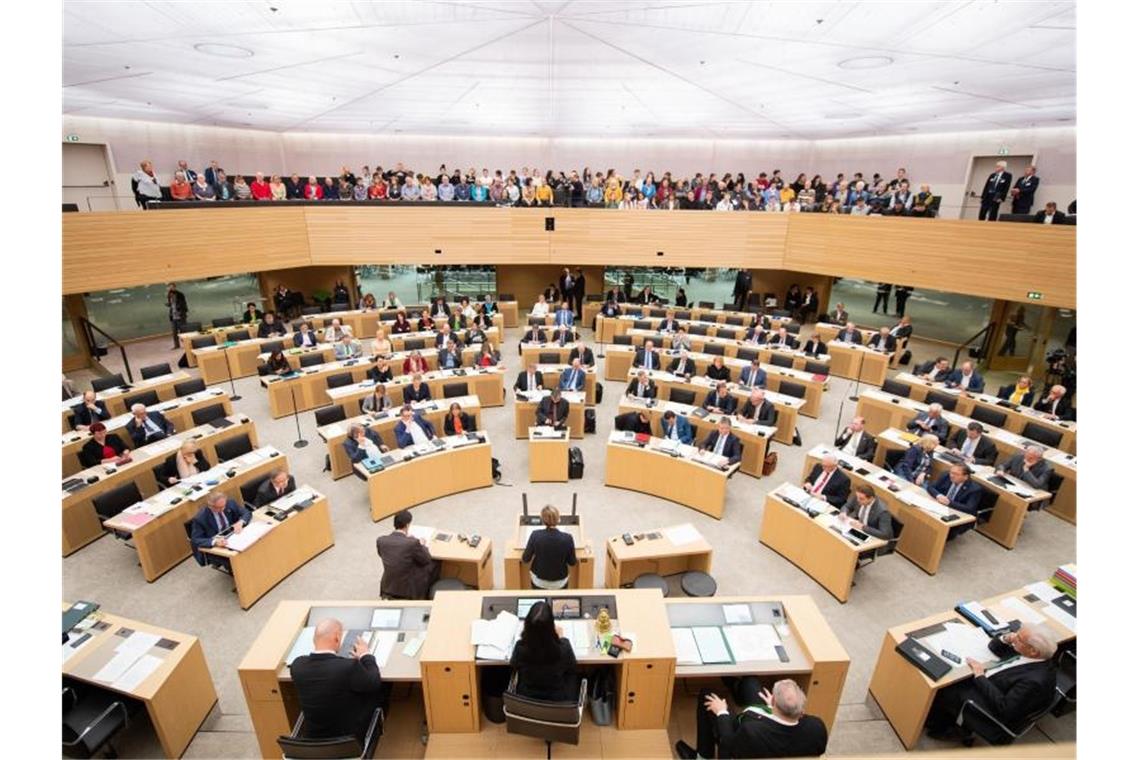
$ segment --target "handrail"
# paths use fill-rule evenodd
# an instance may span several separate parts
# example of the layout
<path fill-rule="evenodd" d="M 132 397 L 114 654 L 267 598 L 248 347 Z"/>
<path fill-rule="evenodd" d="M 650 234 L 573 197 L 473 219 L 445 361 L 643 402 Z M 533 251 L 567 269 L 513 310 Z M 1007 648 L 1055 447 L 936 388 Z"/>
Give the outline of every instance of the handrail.
<path fill-rule="evenodd" d="M 996 322 L 990 322 L 979 331 L 968 338 L 956 347 L 953 361 L 951 366 L 958 366 L 958 361 L 960 352 L 980 336 L 985 335 L 982 345 L 980 353 L 983 357 L 988 351 L 989 344 L 996 326 Z"/>
<path fill-rule="evenodd" d="M 125 347 L 121 342 L 93 323 L 85 317 L 80 316 L 79 321 L 84 329 L 89 346 L 93 348 L 95 347 L 94 331 L 105 337 L 111 343 L 118 347 L 120 351 L 126 375 L 127 382 L 133 382 L 133 375 L 130 366 Z"/>

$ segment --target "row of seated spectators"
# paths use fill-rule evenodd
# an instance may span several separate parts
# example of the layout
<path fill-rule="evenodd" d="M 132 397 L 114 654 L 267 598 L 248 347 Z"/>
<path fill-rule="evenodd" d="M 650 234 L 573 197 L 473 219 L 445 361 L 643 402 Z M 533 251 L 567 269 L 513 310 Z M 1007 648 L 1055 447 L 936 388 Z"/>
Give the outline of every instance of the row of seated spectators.
<path fill-rule="evenodd" d="M 132 189 L 141 208 L 153 201 L 246 201 L 461 202 L 524 207 L 588 207 L 636 210 L 640 209 L 799 212 L 936 216 L 940 200 L 925 184 L 915 188 L 902 167 L 892 179 L 875 174 L 868 180 L 859 171 L 849 178 L 841 173 L 830 183 L 817 174 L 809 180 L 804 172 L 787 181 L 779 169 L 749 179 L 742 173 L 706 174 L 675 178 L 668 170 L 659 178 L 652 172 L 624 177 L 612 169 L 604 173 L 591 170 L 541 173 L 538 169 L 463 171 L 441 165 L 435 174 L 417 173 L 398 164 L 392 169 L 362 167 L 358 174 L 343 166 L 339 175 L 329 176 L 229 175 L 214 162 L 200 173 L 180 161 L 168 186 L 162 185 L 150 161 L 143 161 L 132 179 Z"/>

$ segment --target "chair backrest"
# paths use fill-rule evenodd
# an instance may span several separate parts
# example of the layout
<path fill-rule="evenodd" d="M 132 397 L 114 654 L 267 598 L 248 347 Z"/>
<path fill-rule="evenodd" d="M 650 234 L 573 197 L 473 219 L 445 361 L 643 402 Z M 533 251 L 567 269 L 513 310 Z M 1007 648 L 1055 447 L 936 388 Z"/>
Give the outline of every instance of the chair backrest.
<path fill-rule="evenodd" d="M 741 347 L 737 349 L 736 358 L 745 361 L 751 361 L 758 358 L 760 354 L 758 350 L 750 348 Z"/>
<path fill-rule="evenodd" d="M 186 322 L 183 326 L 183 332 L 197 332 L 201 331 L 202 327 L 202 322 Z"/>
<path fill-rule="evenodd" d="M 211 324 L 214 328 L 234 325 L 235 321 L 233 317 L 222 317 L 211 320 Z"/>
<path fill-rule="evenodd" d="M 715 303 L 708 301 L 698 301 L 698 307 L 704 309 L 715 309 Z"/>
<path fill-rule="evenodd" d="M 656 318 L 663 318 L 667 315 L 667 310 L 662 308 L 649 308 L 648 311 L 648 316 Z"/>
<path fill-rule="evenodd" d="M 784 354 L 773 352 L 770 357 L 769 362 L 773 365 L 785 368 L 793 368 L 793 357 Z"/>
<path fill-rule="evenodd" d="M 220 404 L 215 404 L 195 410 L 190 414 L 194 425 L 200 425 L 205 424 L 215 419 L 225 418 L 226 414 L 224 406 Z"/>
<path fill-rule="evenodd" d="M 331 312 L 335 312 L 348 311 L 351 307 L 349 303 L 347 302 L 338 301 L 331 304 L 330 309 Z"/>
<path fill-rule="evenodd" d="M 818 375 L 829 376 L 830 369 L 830 365 L 824 362 L 822 362 L 807 360 L 809 361 L 805 361 L 805 371 Z"/>
<path fill-rule="evenodd" d="M 282 341 L 276 340 L 265 343 L 262 347 L 263 352 L 273 353 L 275 352 L 284 350 L 284 345 Z"/>
<path fill-rule="evenodd" d="M 725 318 L 725 324 L 736 326 L 745 326 L 745 318 L 740 316 L 734 316 L 730 315 Z"/>
<path fill-rule="evenodd" d="M 191 347 L 195 349 L 208 347 L 216 345 L 218 343 L 212 335 L 208 335 L 206 336 L 199 336 L 191 339 Z"/>
<path fill-rule="evenodd" d="M 443 398 L 454 398 L 468 395 L 468 385 L 466 381 L 461 382 L 446 383 L 443 387 Z"/>
<path fill-rule="evenodd" d="M 166 476 L 167 468 L 171 466 L 177 454 L 172 454 L 164 459 L 162 463 L 152 467 L 152 472 L 155 478 L 159 491 L 166 489 L 170 484 L 166 482 Z"/>
<path fill-rule="evenodd" d="M 886 468 L 893 471 L 894 468 L 905 455 L 905 450 L 896 449 L 894 450 L 887 450 L 885 454 L 884 460 Z"/>
<path fill-rule="evenodd" d="M 792 316 L 789 311 L 778 309 L 773 309 L 768 311 L 769 317 L 776 318 L 784 318 Z"/>
<path fill-rule="evenodd" d="M 725 347 L 722 345 L 711 343 L 707 343 L 702 347 L 702 352 L 709 355 L 713 355 L 724 356 L 725 352 Z"/>
<path fill-rule="evenodd" d="M 252 443 L 248 435 L 244 434 L 218 442 L 215 446 L 215 451 L 219 463 L 237 458 L 253 450 Z"/>
<path fill-rule="evenodd" d="M 560 355 L 556 352 L 540 352 L 538 360 L 540 364 L 558 364 L 560 360 Z"/>
<path fill-rule="evenodd" d="M 336 405 L 315 410 L 315 417 L 316 425 L 319 427 L 342 421 L 346 419 L 346 413 L 344 407 L 340 405 Z"/>
<path fill-rule="evenodd" d="M 783 323 L 789 335 L 797 335 L 801 332 L 802 328 L 801 324 L 795 321 L 791 322 Z"/>
<path fill-rule="evenodd" d="M 240 485 L 240 491 L 243 501 L 248 504 L 254 503 L 257 492 L 263 483 L 269 480 L 271 476 L 267 475 L 263 477 L 255 479 Z"/>
<path fill-rule="evenodd" d="M 301 368 L 315 366 L 325 363 L 324 354 L 317 352 L 307 354 L 301 355 L 299 359 L 299 364 Z"/>
<path fill-rule="evenodd" d="M 250 337 L 247 330 L 241 329 L 243 330 L 233 330 L 226 332 L 225 337 L 226 341 L 239 341 L 246 340 Z"/>
<path fill-rule="evenodd" d="M 737 335 L 737 330 L 726 328 L 717 328 L 715 332 L 716 337 L 724 339 L 735 339 Z"/>
<path fill-rule="evenodd" d="M 353 377 L 351 372 L 344 372 L 328 376 L 326 380 L 326 385 L 328 389 L 332 389 L 349 385 L 353 383 Z"/>
<path fill-rule="evenodd" d="M 516 299 L 514 293 L 498 293 L 498 301 L 515 301 Z"/>
<path fill-rule="evenodd" d="M 584 711 L 586 688 L 586 679 L 581 679 L 576 701 L 546 701 L 523 696 L 516 693 L 514 679 L 503 695 L 503 708 L 506 719 L 507 732 L 541 739 L 546 741 L 577 745 Z"/>
<path fill-rule="evenodd" d="M 977 516 L 979 522 L 984 522 L 988 520 L 989 515 L 993 512 L 1000 494 L 997 491 L 989 488 L 983 488 L 978 507 Z"/>
<path fill-rule="evenodd" d="M 1003 427 L 1007 419 L 1007 415 L 1005 413 L 977 404 L 969 415 L 974 420 L 997 427 Z"/>
<path fill-rule="evenodd" d="M 634 321 L 634 325 L 635 329 L 648 330 L 654 329 L 654 325 L 651 320 L 643 319 L 639 319 Z"/>
<path fill-rule="evenodd" d="M 781 380 L 778 387 L 778 392 L 782 394 L 798 398 L 805 398 L 806 394 L 806 387 L 799 383 Z"/>
<path fill-rule="evenodd" d="M 320 314 L 322 310 L 320 306 L 310 306 L 301 308 L 301 314 L 305 316 Z"/>
<path fill-rule="evenodd" d="M 910 386 L 906 383 L 890 379 L 886 379 L 881 388 L 884 392 L 904 398 L 909 398 L 910 394 Z"/>
<path fill-rule="evenodd" d="M 695 391 L 673 387 L 669 393 L 669 401 L 679 403 L 690 405 L 694 404 L 696 399 L 696 395 Z"/>
<path fill-rule="evenodd" d="M 547 319 L 543 316 L 528 316 L 527 325 L 545 325 Z"/>
<path fill-rule="evenodd" d="M 140 375 L 142 379 L 150 379 L 172 373 L 168 363 L 163 363 L 142 367 L 140 370 Z"/>
<path fill-rule="evenodd" d="M 958 398 L 948 394 L 933 390 L 926 393 L 925 404 L 938 403 L 942 405 L 944 411 L 949 412 L 954 412 L 957 404 Z"/>
<path fill-rule="evenodd" d="M 93 498 L 92 503 L 95 511 L 101 519 L 108 519 L 118 514 L 128 507 L 143 500 L 135 481 L 130 481 L 113 489 Z"/>
<path fill-rule="evenodd" d="M 160 400 L 156 391 L 152 389 L 124 398 L 124 406 L 129 410 L 135 403 L 140 403 L 146 406 L 150 406 L 159 403 Z"/>
<path fill-rule="evenodd" d="M 405 351 L 420 350 L 425 349 L 425 340 L 421 338 L 414 338 L 410 339 L 406 339 L 403 344 Z"/>
<path fill-rule="evenodd" d="M 92 380 L 91 386 L 94 391 L 99 392 L 125 384 L 125 380 L 121 374 L 117 373 L 106 377 L 99 377 Z"/>
<path fill-rule="evenodd" d="M 616 345 L 632 345 L 632 335 L 626 334 L 622 334 L 618 335 L 613 335 L 613 343 Z"/>
<path fill-rule="evenodd" d="M 1056 448 L 1060 445 L 1062 438 L 1062 433 L 1049 427 L 1033 422 L 1027 422 L 1022 432 L 1024 437 L 1050 447 Z"/>
<path fill-rule="evenodd" d="M 173 388 L 175 396 L 179 397 L 189 395 L 203 391 L 207 388 L 202 378 L 195 378 L 190 380 L 175 384 Z"/>
<path fill-rule="evenodd" d="M 691 312 L 688 310 L 676 310 L 675 315 L 676 319 L 681 320 L 690 320 L 692 316 Z"/>
<path fill-rule="evenodd" d="M 345 760 L 363 757 L 364 751 L 357 737 L 349 736 L 326 739 L 310 739 L 279 736 L 277 741 L 284 757 L 293 760 Z"/>

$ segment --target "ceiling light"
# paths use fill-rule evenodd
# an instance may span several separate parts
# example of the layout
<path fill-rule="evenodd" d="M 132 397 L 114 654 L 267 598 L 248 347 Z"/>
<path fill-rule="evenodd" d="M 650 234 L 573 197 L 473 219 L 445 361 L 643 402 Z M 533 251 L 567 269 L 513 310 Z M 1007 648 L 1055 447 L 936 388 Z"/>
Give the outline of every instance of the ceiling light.
<path fill-rule="evenodd" d="M 831 120 L 835 120 L 856 119 L 863 118 L 863 114 L 843 112 L 833 112 L 831 113 L 825 113 L 823 118 Z"/>
<path fill-rule="evenodd" d="M 194 45 L 194 49 L 199 52 L 208 55 L 229 58 L 246 58 L 254 56 L 254 52 L 246 48 L 228 44 L 206 43 L 199 43 Z"/>
<path fill-rule="evenodd" d="M 839 68 L 853 70 L 875 69 L 885 67 L 894 63 L 894 58 L 887 56 L 859 56 L 840 61 L 837 65 Z"/>

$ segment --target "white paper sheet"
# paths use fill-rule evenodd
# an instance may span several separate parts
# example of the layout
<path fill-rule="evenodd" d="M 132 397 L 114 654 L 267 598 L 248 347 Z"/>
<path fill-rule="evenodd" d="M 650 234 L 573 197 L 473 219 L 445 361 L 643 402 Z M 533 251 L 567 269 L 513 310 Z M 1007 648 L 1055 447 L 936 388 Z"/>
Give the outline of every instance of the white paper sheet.
<path fill-rule="evenodd" d="M 562 620 L 555 623 L 561 627 L 563 636 L 570 642 L 576 656 L 581 657 L 589 654 L 590 644 L 590 629 L 592 621 L 582 620 Z"/>
<path fill-rule="evenodd" d="M 1023 623 L 1033 624 L 1043 622 L 1046 618 L 1040 614 L 1020 599 L 1011 597 L 1002 600 L 1001 605 Z"/>
<path fill-rule="evenodd" d="M 324 431 L 327 438 L 332 438 L 345 434 L 345 429 L 338 423 L 334 423 L 334 424 L 327 426 Z"/>
<path fill-rule="evenodd" d="M 81 644 L 75 647 L 71 646 L 73 641 L 84 635 L 81 631 L 73 631 L 70 635 L 69 642 L 62 645 L 62 660 L 64 664 L 73 656 L 97 639 L 94 635 L 90 636 Z"/>
<path fill-rule="evenodd" d="M 393 630 L 387 630 L 383 631 L 373 631 L 370 646 L 370 651 L 374 656 L 378 666 L 381 670 L 386 666 L 387 662 L 397 640 L 398 632 Z"/>
<path fill-rule="evenodd" d="M 782 643 L 773 626 L 768 624 L 727 626 L 722 629 L 736 662 L 749 661 L 771 661 L 780 660 L 775 648 Z"/>
<path fill-rule="evenodd" d="M 1027 592 L 1036 596 L 1043 601 L 1050 602 L 1057 597 L 1062 595 L 1062 592 L 1045 582 L 1037 581 L 1025 587 Z"/>
<path fill-rule="evenodd" d="M 922 642 L 937 655 L 944 649 L 958 655 L 964 663 L 968 657 L 983 663 L 994 661 L 995 657 L 988 647 L 989 638 L 982 629 L 975 626 L 956 623 L 945 623 L 944 631 L 928 636 Z M 954 665 L 952 661 L 948 664 Z"/>
<path fill-rule="evenodd" d="M 476 655 L 477 659 L 509 660 L 517 633 L 521 625 L 518 617 L 504 610 L 499 613 L 498 617 L 490 621 L 480 619 L 472 621 L 471 634 L 471 644 L 476 646 Z"/>
<path fill-rule="evenodd" d="M 682 546 L 699 541 L 703 538 L 700 533 L 694 528 L 692 524 L 687 523 L 682 525 L 676 526 L 663 530 L 664 534 L 674 546 Z"/>
<path fill-rule="evenodd" d="M 226 538 L 226 548 L 239 552 L 247 549 L 271 530 L 276 525 L 274 523 L 259 521 L 254 521 L 244 527 L 241 532 L 232 534 Z"/>
<path fill-rule="evenodd" d="M 437 530 L 435 528 L 427 526 L 413 524 L 409 528 L 409 534 L 414 538 L 422 540 L 429 543 Z"/>
<path fill-rule="evenodd" d="M 672 628 L 671 632 L 676 652 L 677 665 L 701 665 L 700 653 L 691 628 Z"/>
<path fill-rule="evenodd" d="M 1055 605 L 1051 603 L 1042 609 L 1042 612 L 1073 632 L 1077 633 L 1077 619 Z"/>
<path fill-rule="evenodd" d="M 133 652 L 137 656 L 141 655 L 157 644 L 161 638 L 159 635 L 140 631 L 135 631 L 116 646 L 115 651 L 119 653 Z"/>
<path fill-rule="evenodd" d="M 127 670 L 142 656 L 140 652 L 128 650 L 117 652 L 94 676 L 95 680 L 107 683 L 112 683 L 120 679 Z"/>
<path fill-rule="evenodd" d="M 719 626 L 693 627 L 693 635 L 700 653 L 702 664 L 710 664 L 731 663 L 732 657 Z"/>
<path fill-rule="evenodd" d="M 415 657 L 422 646 L 424 642 L 424 635 L 419 635 L 407 641 L 402 651 L 405 657 Z"/>
<path fill-rule="evenodd" d="M 111 684 L 114 688 L 130 692 L 155 671 L 162 662 L 162 658 L 151 655 L 143 655 L 124 673 Z"/>
<path fill-rule="evenodd" d="M 724 604 L 722 608 L 726 623 L 731 625 L 734 624 L 751 624 L 753 620 L 749 604 Z"/>
<path fill-rule="evenodd" d="M 303 628 L 285 660 L 286 665 L 291 665 L 294 660 L 298 657 L 310 654 L 313 650 L 315 645 L 313 639 L 315 631 L 315 626 Z"/>
<path fill-rule="evenodd" d="M 375 609 L 372 615 L 370 628 L 377 629 L 395 629 L 399 627 L 401 613 L 401 609 Z"/>

